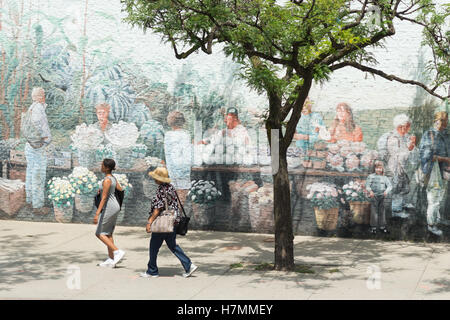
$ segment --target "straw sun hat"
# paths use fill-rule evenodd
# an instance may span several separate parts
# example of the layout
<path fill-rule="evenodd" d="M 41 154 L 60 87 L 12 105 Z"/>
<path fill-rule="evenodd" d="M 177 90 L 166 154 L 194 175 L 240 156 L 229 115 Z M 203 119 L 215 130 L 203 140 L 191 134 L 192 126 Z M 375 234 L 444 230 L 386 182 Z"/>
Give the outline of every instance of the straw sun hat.
<path fill-rule="evenodd" d="M 160 181 L 160 182 L 169 183 L 171 182 L 171 178 L 170 180 L 167 169 L 163 167 L 159 167 L 152 171 L 147 174 L 154 179 Z"/>

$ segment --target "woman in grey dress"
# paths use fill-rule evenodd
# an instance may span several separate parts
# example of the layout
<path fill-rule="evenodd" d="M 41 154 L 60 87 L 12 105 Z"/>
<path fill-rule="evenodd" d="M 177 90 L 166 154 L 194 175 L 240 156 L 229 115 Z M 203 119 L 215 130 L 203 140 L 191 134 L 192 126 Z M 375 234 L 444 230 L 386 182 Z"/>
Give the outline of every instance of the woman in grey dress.
<path fill-rule="evenodd" d="M 102 189 L 98 191 L 103 193 L 94 218 L 94 224 L 97 224 L 96 236 L 108 247 L 108 259 L 98 265 L 104 267 L 114 267 L 123 257 L 125 253 L 123 250 L 119 250 L 114 243 L 113 236 L 113 232 L 115 228 L 117 217 L 120 211 L 120 206 L 115 196 L 115 189 L 122 191 L 123 189 L 112 174 L 112 171 L 115 170 L 115 161 L 111 159 L 103 159 L 101 170 L 105 175 L 102 184 Z"/>

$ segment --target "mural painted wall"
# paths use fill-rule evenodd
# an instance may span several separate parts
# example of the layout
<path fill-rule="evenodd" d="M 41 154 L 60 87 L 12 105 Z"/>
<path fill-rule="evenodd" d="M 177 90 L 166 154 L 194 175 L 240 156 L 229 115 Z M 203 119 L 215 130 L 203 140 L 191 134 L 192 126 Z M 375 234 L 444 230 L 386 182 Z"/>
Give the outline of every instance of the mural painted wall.
<path fill-rule="evenodd" d="M 200 54 L 185 60 L 175 59 L 171 48 L 154 35 L 134 29 L 123 23 L 120 2 L 76 0 L 52 1 L 1 0 L 0 43 L 1 48 L 0 119 L 1 138 L 0 219 L 8 219 L 70 223 L 92 223 L 95 212 L 93 199 L 103 178 L 100 167 L 103 158 L 113 158 L 117 163 L 116 177 L 127 190 L 118 224 L 142 226 L 146 223 L 151 200 L 157 187 L 147 173 L 158 166 L 166 165 L 195 229 L 247 232 L 273 232 L 273 204 L 270 150 L 262 122 L 267 100 L 249 89 L 239 77 L 239 67 L 219 52 L 209 56 Z M 449 107 L 429 98 L 419 89 L 365 76 L 350 70 L 336 73 L 328 83 L 314 85 L 288 152 L 295 234 L 308 235 L 448 241 L 450 234 L 449 166 L 442 161 L 432 167 L 433 156 L 450 158 L 450 140 L 447 129 Z M 429 53 L 420 47 L 420 33 L 412 26 L 399 30 L 396 40 L 388 41 L 386 52 L 373 52 L 387 57 L 381 60 L 393 71 L 419 80 Z"/>

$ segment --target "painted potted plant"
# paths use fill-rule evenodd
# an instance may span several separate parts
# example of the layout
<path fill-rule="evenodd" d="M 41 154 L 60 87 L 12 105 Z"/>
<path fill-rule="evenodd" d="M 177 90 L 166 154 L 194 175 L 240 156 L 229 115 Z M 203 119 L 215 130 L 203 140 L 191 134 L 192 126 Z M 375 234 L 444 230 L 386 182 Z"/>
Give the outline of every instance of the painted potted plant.
<path fill-rule="evenodd" d="M 90 168 L 94 167 L 96 163 L 96 151 L 104 140 L 103 133 L 92 125 L 87 126 L 84 122 L 83 124 L 77 126 L 74 133 L 71 136 L 72 143 L 71 148 L 77 153 L 79 166 Z"/>
<path fill-rule="evenodd" d="M 87 168 L 78 166 L 74 168 L 72 172 L 68 177 L 71 184 L 75 191 L 75 208 L 79 211 L 85 213 L 91 212 L 93 209 L 93 199 L 95 195 L 98 190 L 97 185 L 98 181 L 97 176 L 93 172 L 88 170 Z"/>
<path fill-rule="evenodd" d="M 72 221 L 73 213 L 73 205 L 75 193 L 75 190 L 67 177 L 54 177 L 47 182 L 48 193 L 48 198 L 52 201 L 54 209 L 55 220 L 62 223 L 67 223 Z"/>
<path fill-rule="evenodd" d="M 352 181 L 343 186 L 344 198 L 349 203 L 351 211 L 353 212 L 353 221 L 358 224 L 370 224 L 370 204 L 367 190 L 365 188 L 364 184 L 358 181 Z"/>
<path fill-rule="evenodd" d="M 214 216 L 215 203 L 222 194 L 216 187 L 214 181 L 195 180 L 191 182 L 191 187 L 187 195 L 190 200 L 192 204 L 193 213 L 192 220 L 193 226 L 199 228 L 207 228 L 210 224 Z"/>
<path fill-rule="evenodd" d="M 307 199 L 309 199 L 313 205 L 317 224 L 318 228 L 324 230 L 335 230 L 337 226 L 339 209 L 339 203 L 340 199 L 343 201 L 340 197 L 342 191 L 338 189 L 336 185 L 328 183 L 317 182 L 307 186 L 306 189 L 308 192 Z"/>
<path fill-rule="evenodd" d="M 133 157 L 133 149 L 135 146 L 140 134 L 138 129 L 134 123 L 128 123 L 123 121 L 119 121 L 119 123 L 113 124 L 111 128 L 105 134 L 106 139 L 110 141 L 116 158 L 115 159 L 118 167 L 128 169 L 133 167 L 136 158 Z"/>

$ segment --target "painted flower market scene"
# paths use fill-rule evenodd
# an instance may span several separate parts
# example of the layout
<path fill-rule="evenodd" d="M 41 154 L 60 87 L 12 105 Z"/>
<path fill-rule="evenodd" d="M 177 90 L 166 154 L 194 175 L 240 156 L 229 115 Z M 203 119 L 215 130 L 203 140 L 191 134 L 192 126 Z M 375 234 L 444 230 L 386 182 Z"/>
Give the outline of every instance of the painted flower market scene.
<path fill-rule="evenodd" d="M 253 21 L 242 0 L 242 17 L 230 20 L 239 25 L 223 34 L 198 31 L 197 40 L 182 28 L 183 20 L 174 23 L 173 30 L 165 34 L 165 22 L 152 15 L 147 22 L 139 22 L 137 1 L 75 0 L 50 1 L 0 0 L 0 219 L 64 223 L 92 223 L 96 209 L 93 204 L 103 180 L 102 159 L 114 159 L 117 167 L 113 174 L 124 189 L 124 199 L 117 221 L 118 226 L 142 226 L 147 222 L 151 201 L 159 187 L 148 174 L 159 167 L 166 167 L 194 230 L 277 234 L 276 217 L 288 217 L 294 235 L 358 238 L 383 237 L 388 239 L 444 242 L 450 240 L 450 137 L 447 124 L 450 107 L 448 33 L 433 46 L 426 47 L 431 35 L 423 34 L 417 23 L 399 24 L 397 33 L 403 40 L 397 43 L 388 38 L 378 43 L 372 33 L 390 28 L 368 25 L 356 30 L 340 26 L 329 27 L 323 34 L 311 26 L 313 48 L 302 44 L 301 36 L 308 31 L 298 31 L 289 23 L 285 29 L 273 21 L 266 21 L 282 39 L 267 40 L 249 23 L 240 26 L 239 21 Z M 303 16 L 310 1 L 287 1 L 289 9 Z M 289 43 L 296 40 L 299 65 L 289 65 Z M 24 137 L 34 136 L 36 130 L 45 132 L 45 139 L 36 146 Z M 359 50 L 337 57 L 351 41 L 362 44 Z M 330 5 L 330 17 L 334 11 L 349 23 L 351 15 Z M 397 13 L 399 17 L 415 17 L 407 5 Z M 449 4 L 437 1 L 442 6 L 441 19 L 448 18 Z M 281 20 L 287 16 L 281 9 L 272 13 Z M 254 34 L 254 41 L 246 39 L 245 33 Z M 426 12 L 416 19 L 428 19 Z M 32 107 L 39 112 L 28 115 Z"/>

